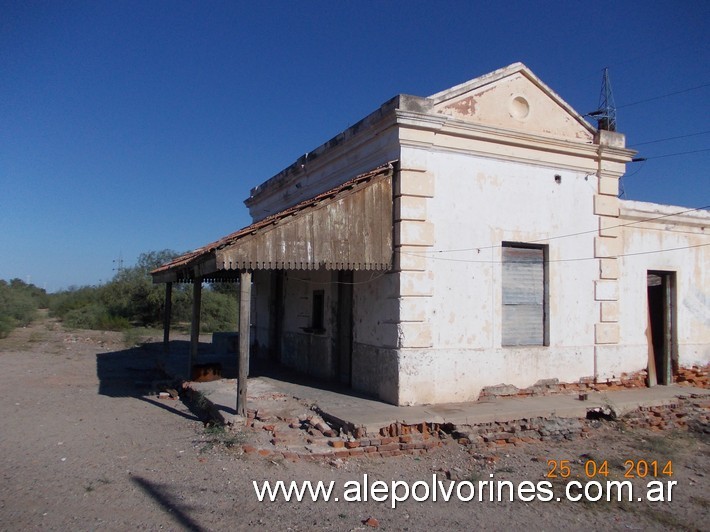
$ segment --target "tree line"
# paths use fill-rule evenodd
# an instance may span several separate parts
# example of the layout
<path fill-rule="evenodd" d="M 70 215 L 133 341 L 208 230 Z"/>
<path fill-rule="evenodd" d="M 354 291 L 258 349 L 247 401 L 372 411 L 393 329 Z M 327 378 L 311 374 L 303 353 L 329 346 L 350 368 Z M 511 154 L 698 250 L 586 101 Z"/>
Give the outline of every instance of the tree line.
<path fill-rule="evenodd" d="M 122 331 L 135 327 L 153 327 L 162 325 L 165 302 L 164 285 L 153 285 L 150 271 L 180 255 L 172 250 L 142 253 L 135 265 L 118 270 L 111 281 L 95 286 L 72 287 L 49 295 L 45 290 L 17 279 L 7 282 L 0 280 L 0 337 L 6 336 L 13 328 L 27 325 L 36 318 L 38 309 L 48 307 L 50 315 L 60 319 L 67 328 Z M 200 323 L 202 332 L 228 331 L 236 330 L 238 321 L 238 284 L 221 284 L 206 285 L 202 293 Z M 171 316 L 173 325 L 187 327 L 191 318 L 192 287 L 188 285 L 177 285 L 173 287 Z"/>

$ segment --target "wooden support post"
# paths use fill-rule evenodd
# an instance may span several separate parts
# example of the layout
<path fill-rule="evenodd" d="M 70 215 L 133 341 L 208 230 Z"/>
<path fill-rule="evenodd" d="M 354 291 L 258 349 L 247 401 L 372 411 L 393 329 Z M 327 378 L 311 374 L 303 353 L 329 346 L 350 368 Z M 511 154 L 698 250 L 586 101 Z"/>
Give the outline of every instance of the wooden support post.
<path fill-rule="evenodd" d="M 172 293 L 172 282 L 166 283 L 165 294 L 164 319 L 163 352 L 168 354 L 169 350 L 169 342 L 171 319 Z"/>
<path fill-rule="evenodd" d="M 247 381 L 249 369 L 250 328 L 251 291 L 252 275 L 251 271 L 242 271 L 240 277 L 239 322 L 239 350 L 238 373 L 236 413 L 240 416 L 246 417 L 247 413 Z"/>
<path fill-rule="evenodd" d="M 189 356 L 187 379 L 192 380 L 192 368 L 198 353 L 199 342 L 200 324 L 201 299 L 202 283 L 202 277 L 197 277 L 194 279 L 193 290 L 192 314 L 191 321 L 191 338 Z"/>

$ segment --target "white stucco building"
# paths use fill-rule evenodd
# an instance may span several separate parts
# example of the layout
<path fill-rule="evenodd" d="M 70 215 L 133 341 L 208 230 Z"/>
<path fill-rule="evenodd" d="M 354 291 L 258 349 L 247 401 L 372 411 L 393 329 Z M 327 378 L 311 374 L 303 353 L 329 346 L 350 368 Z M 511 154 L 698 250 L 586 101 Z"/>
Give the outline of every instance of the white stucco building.
<path fill-rule="evenodd" d="M 218 280 L 243 270 L 253 271 L 251 326 L 252 354 L 320 378 L 336 380 L 388 402 L 401 405 L 475 400 L 484 387 L 504 383 L 523 388 L 553 377 L 562 382 L 614 379 L 647 368 L 651 359 L 659 383 L 670 383 L 674 367 L 710 363 L 710 246 L 710 212 L 620 200 L 618 182 L 633 154 L 621 133 L 596 130 L 522 64 L 518 63 L 428 97 L 398 95 L 358 123 L 254 189 L 246 203 L 256 224 L 193 252 L 154 272 L 155 282 Z"/>

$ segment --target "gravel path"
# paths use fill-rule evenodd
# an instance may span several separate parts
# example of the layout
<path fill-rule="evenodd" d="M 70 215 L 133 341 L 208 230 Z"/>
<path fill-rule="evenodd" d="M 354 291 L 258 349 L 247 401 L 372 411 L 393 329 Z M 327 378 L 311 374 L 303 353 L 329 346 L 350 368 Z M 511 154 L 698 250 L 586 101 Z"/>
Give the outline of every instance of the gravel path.
<path fill-rule="evenodd" d="M 709 471 L 710 445 L 706 436 L 686 432 L 670 433 L 621 432 L 614 426 L 600 428 L 591 439 L 553 444 L 533 444 L 507 450 L 501 455 L 471 453 L 457 444 L 420 457 L 308 461 L 275 461 L 241 454 L 241 446 L 229 444 L 248 442 L 253 435 L 210 430 L 180 401 L 159 400 L 145 394 L 144 384 L 156 377 L 151 349 L 124 349 L 121 334 L 82 331 L 66 332 L 47 319 L 0 341 L 0 418 L 3 424 L 0 433 L 0 528 L 7 530 L 237 530 L 259 528 L 267 530 L 371 530 L 372 524 L 383 530 L 486 529 L 507 530 L 533 526 L 544 531 L 577 527 L 627 530 L 706 529 L 710 519 Z M 609 461 L 615 478 L 621 478 L 625 459 L 673 460 L 676 486 L 672 503 L 481 502 L 405 501 L 392 510 L 390 502 L 343 502 L 345 482 L 367 478 L 371 481 L 431 481 L 431 477 L 475 482 L 489 480 L 543 481 L 550 460 L 569 459 L 575 475 L 583 471 L 585 460 Z M 252 484 L 253 480 L 290 480 L 336 481 L 334 492 L 341 502 L 258 502 Z"/>

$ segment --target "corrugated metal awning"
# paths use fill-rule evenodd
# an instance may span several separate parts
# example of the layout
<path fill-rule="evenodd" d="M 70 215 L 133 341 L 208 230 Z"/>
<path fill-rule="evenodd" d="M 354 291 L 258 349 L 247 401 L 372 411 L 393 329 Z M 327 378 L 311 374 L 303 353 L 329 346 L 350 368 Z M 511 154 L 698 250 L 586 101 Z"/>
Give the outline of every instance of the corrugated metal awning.
<path fill-rule="evenodd" d="M 392 243 L 393 205 L 392 186 L 393 164 L 389 163 L 352 179 L 339 186 L 244 228 L 221 239 L 177 258 L 151 272 L 154 283 L 175 282 L 190 282 L 196 277 L 216 281 L 231 278 L 240 270 L 279 269 L 382 270 L 392 268 Z"/>

